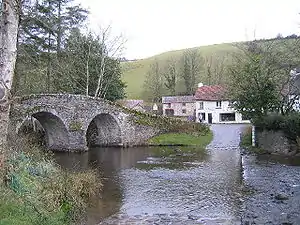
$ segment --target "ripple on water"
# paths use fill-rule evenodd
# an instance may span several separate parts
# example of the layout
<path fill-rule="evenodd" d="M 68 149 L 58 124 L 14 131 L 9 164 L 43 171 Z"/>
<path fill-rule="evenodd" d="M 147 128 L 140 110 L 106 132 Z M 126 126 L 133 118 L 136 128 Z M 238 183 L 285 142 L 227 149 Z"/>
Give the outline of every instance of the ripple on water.
<path fill-rule="evenodd" d="M 184 149 L 180 147 L 159 149 L 151 148 L 129 148 L 125 150 L 109 149 L 93 149 L 85 159 L 88 165 L 97 165 L 101 174 L 107 178 L 103 193 L 102 204 L 116 205 L 114 209 L 107 211 L 101 224 L 226 224 L 231 225 L 240 224 L 241 170 L 240 156 L 238 144 L 240 126 L 212 126 L 214 134 L 214 141 L 209 145 L 207 150 L 192 148 Z M 114 197 L 118 192 L 120 197 Z M 93 215 L 96 217 L 97 209 Z M 115 190 L 113 196 L 111 190 Z M 102 211 L 107 210 L 102 207 Z"/>

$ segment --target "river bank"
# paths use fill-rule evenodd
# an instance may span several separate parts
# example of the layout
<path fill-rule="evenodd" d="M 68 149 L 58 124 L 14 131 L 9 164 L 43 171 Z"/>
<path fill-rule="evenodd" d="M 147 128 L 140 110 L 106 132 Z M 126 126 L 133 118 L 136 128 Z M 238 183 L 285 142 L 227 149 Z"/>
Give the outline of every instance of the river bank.
<path fill-rule="evenodd" d="M 279 162 L 283 160 L 279 160 L 269 155 L 260 156 L 251 154 L 243 154 L 242 158 L 243 166 L 243 181 L 244 185 L 249 192 L 249 194 L 244 197 L 243 206 L 242 223 L 243 225 L 254 224 L 272 224 L 276 225 L 285 224 L 300 224 L 300 158 L 297 160 L 285 159 L 285 162 Z"/>
<path fill-rule="evenodd" d="M 96 195 L 101 188 L 101 183 L 94 171 L 88 170 L 83 172 L 67 171 L 63 170 L 54 160 L 52 154 L 46 153 L 42 150 L 34 145 L 18 140 L 19 145 L 10 149 L 10 155 L 8 155 L 0 171 L 0 225 L 14 225 L 18 224 L 27 225 L 37 224 L 42 225 L 65 225 L 72 224 L 80 218 L 88 206 L 91 197 Z"/>
<path fill-rule="evenodd" d="M 242 211 L 243 211 L 241 219 L 243 225 L 258 224 L 287 225 L 300 224 L 300 157 L 290 157 L 279 155 L 266 154 L 266 152 L 261 149 L 251 147 L 251 133 L 248 129 L 241 137 L 241 141 L 240 143 L 242 150 L 243 184 L 247 193 L 243 198 Z"/>

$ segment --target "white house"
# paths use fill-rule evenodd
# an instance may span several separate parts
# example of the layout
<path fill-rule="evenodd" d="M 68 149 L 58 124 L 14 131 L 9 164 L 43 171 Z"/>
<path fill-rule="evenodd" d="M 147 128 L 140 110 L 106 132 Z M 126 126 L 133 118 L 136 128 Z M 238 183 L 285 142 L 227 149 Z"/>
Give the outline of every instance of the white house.
<path fill-rule="evenodd" d="M 194 96 L 164 96 L 166 97 L 162 97 L 163 110 L 163 114 L 164 116 L 168 116 L 187 117 L 185 118 L 193 116 L 195 113 L 195 100 Z"/>
<path fill-rule="evenodd" d="M 232 107 L 232 102 L 226 96 L 226 90 L 223 86 L 219 85 L 204 85 L 201 83 L 199 83 L 198 88 L 195 94 L 196 106 L 196 122 L 213 123 L 251 123 L 247 118 L 245 118 Z"/>

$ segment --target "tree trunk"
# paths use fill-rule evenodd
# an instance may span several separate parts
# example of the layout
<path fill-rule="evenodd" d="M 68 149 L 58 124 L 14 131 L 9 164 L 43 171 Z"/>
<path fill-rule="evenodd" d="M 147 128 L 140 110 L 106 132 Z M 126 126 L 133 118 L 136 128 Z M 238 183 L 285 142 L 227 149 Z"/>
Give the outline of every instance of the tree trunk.
<path fill-rule="evenodd" d="M 6 153 L 5 149 L 6 145 L 8 127 L 9 119 L 10 102 L 11 96 L 10 92 L 12 85 L 14 71 L 16 59 L 17 49 L 17 37 L 18 31 L 19 19 L 21 8 L 21 0 L 2 0 L 2 11 L 0 25 L 0 154 Z"/>
<path fill-rule="evenodd" d="M 61 54 L 61 47 L 62 33 L 62 29 L 61 22 L 62 24 L 61 13 L 61 1 L 58 1 L 58 25 L 57 40 L 57 54 L 59 58 Z"/>
<path fill-rule="evenodd" d="M 48 38 L 48 48 L 47 53 L 48 59 L 46 60 L 48 60 L 46 80 L 46 87 L 47 93 L 50 93 L 50 88 L 51 72 L 51 53 L 50 49 L 51 43 L 51 34 L 49 31 Z"/>

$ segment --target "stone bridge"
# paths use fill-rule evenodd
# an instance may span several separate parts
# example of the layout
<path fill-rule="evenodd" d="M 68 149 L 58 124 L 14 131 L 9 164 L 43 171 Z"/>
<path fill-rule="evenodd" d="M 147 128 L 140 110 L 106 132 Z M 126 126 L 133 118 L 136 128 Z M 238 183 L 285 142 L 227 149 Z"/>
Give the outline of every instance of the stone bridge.
<path fill-rule="evenodd" d="M 95 145 L 100 146 L 134 146 L 144 144 L 146 140 L 159 132 L 158 130 L 148 126 L 139 125 L 132 119 L 134 115 L 131 111 L 111 102 L 101 99 L 79 95 L 63 94 L 45 94 L 41 95 L 34 95 L 19 97 L 12 103 L 10 112 L 9 141 L 16 140 L 16 135 L 19 136 L 26 127 L 30 125 L 36 130 L 39 129 L 43 131 L 45 139 L 45 143 L 48 148 L 52 150 L 87 150 L 89 146 Z"/>

